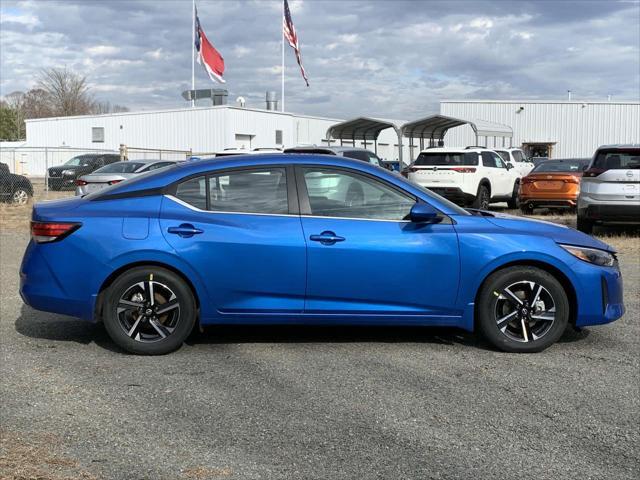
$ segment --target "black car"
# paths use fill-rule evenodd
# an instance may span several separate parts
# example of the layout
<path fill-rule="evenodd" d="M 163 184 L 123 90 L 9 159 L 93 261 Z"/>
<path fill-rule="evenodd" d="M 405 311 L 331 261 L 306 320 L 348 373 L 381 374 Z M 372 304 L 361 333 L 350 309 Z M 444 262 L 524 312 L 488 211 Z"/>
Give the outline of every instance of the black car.
<path fill-rule="evenodd" d="M 24 176 L 11 173 L 7 164 L 3 163 L 0 163 L 0 201 L 9 202 L 20 205 L 28 203 L 29 198 L 33 196 L 33 187 L 30 181 Z"/>
<path fill-rule="evenodd" d="M 65 187 L 75 187 L 75 180 L 83 175 L 91 173 L 104 166 L 121 160 L 120 154 L 96 154 L 83 154 L 74 157 L 61 165 L 48 168 L 48 177 L 47 181 L 50 189 L 59 190 Z"/>
<path fill-rule="evenodd" d="M 375 153 L 363 148 L 340 146 L 304 146 L 302 147 L 294 147 L 285 149 L 283 153 L 310 154 L 318 154 L 337 155 L 363 161 L 378 166 L 389 169 L 388 165 L 375 154 Z"/>

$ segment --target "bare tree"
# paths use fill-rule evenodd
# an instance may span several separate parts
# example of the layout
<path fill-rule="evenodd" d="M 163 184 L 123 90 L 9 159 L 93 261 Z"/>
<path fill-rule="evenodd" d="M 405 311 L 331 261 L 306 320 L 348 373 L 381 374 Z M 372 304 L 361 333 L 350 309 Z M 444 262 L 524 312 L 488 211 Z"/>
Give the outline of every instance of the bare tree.
<path fill-rule="evenodd" d="M 86 78 L 68 70 L 67 68 L 59 69 L 54 68 L 42 71 L 37 86 L 48 94 L 52 112 L 54 116 L 65 116 L 91 114 L 95 101 L 90 93 Z"/>

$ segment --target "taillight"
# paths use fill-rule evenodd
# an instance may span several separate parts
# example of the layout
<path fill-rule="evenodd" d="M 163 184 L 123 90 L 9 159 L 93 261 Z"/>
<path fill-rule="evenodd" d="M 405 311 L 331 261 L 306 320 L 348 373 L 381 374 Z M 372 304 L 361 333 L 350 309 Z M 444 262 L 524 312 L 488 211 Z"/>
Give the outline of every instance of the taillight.
<path fill-rule="evenodd" d="M 450 170 L 461 173 L 474 173 L 476 172 L 476 168 L 470 167 L 453 167 L 455 168 L 451 168 Z"/>
<path fill-rule="evenodd" d="M 84 186 L 88 184 L 89 183 L 83 180 L 77 179 L 75 182 L 76 185 L 79 186 Z"/>
<path fill-rule="evenodd" d="M 521 183 L 524 184 L 529 184 L 534 183 L 535 180 L 533 178 L 525 177 L 521 179 Z"/>
<path fill-rule="evenodd" d="M 579 179 L 575 177 L 572 177 L 568 179 L 563 179 L 564 183 L 568 183 L 579 184 L 580 182 L 580 180 Z"/>
<path fill-rule="evenodd" d="M 60 240 L 64 238 L 79 228 L 81 224 L 68 222 L 39 222 L 31 221 L 31 233 L 33 238 L 36 243 L 48 243 Z"/>
<path fill-rule="evenodd" d="M 606 171 L 605 169 L 597 168 L 591 168 L 587 170 L 583 173 L 584 178 L 585 177 L 596 177 L 605 172 Z"/>
<path fill-rule="evenodd" d="M 108 182 L 109 185 L 113 185 L 119 183 L 123 181 L 122 179 L 117 179 L 119 180 L 113 180 Z"/>

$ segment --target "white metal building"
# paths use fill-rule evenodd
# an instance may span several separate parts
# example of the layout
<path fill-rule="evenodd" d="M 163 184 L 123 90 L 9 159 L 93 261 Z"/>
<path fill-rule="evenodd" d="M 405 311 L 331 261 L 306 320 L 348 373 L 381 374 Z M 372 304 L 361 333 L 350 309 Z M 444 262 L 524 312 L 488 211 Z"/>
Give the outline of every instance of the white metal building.
<path fill-rule="evenodd" d="M 640 102 L 613 102 L 547 101 L 489 100 L 445 100 L 440 102 L 440 114 L 453 117 L 467 119 L 480 119 L 510 126 L 513 132 L 513 147 L 523 146 L 528 153 L 535 156 L 558 158 L 569 158 L 590 157 L 598 146 L 605 144 L 622 143 L 640 143 Z M 474 133 L 468 125 L 450 130 L 445 139 L 446 146 L 463 146 L 475 144 L 476 140 Z M 486 144 L 482 138 L 479 143 L 490 147 L 494 146 L 494 138 L 488 138 Z M 502 146 L 502 139 L 496 139 L 495 146 Z"/>
<path fill-rule="evenodd" d="M 118 152 L 121 145 L 147 151 L 138 153 L 138 157 L 142 156 L 153 157 L 156 150 L 190 151 L 195 154 L 212 153 L 228 148 L 243 148 L 286 147 L 302 145 L 327 145 L 326 135 L 328 128 L 341 120 L 288 113 L 272 110 L 249 108 L 227 105 L 216 106 L 67 117 L 32 119 L 26 121 L 26 140 L 18 153 L 4 149 L 1 160 L 9 165 L 12 171 L 39 176 L 44 175 L 48 166 L 61 163 L 84 150 L 88 152 L 106 150 Z M 378 153 L 383 158 L 393 160 L 398 158 L 397 139 L 394 132 L 388 131 L 381 134 L 378 144 Z"/>

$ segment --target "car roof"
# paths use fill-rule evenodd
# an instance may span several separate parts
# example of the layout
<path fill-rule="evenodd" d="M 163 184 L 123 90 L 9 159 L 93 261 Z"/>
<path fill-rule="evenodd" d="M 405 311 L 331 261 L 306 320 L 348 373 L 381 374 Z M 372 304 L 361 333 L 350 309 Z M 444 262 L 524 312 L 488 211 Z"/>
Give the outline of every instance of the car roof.
<path fill-rule="evenodd" d="M 359 147 L 347 146 L 328 146 L 323 145 L 319 146 L 303 146 L 286 148 L 284 153 L 290 152 L 292 153 L 300 151 L 300 152 L 305 151 L 319 152 L 320 151 L 328 151 L 338 153 L 349 151 L 361 151 L 373 153 L 371 150 Z"/>
<path fill-rule="evenodd" d="M 640 148 L 640 144 L 610 144 L 608 145 L 602 145 L 597 148 L 597 150 L 606 149 L 623 149 L 636 148 Z"/>
<path fill-rule="evenodd" d="M 463 147 L 459 148 L 447 147 L 434 147 L 432 148 L 428 148 L 421 151 L 420 153 L 459 153 L 474 152 L 491 151 L 495 151 L 489 148 L 477 147 Z"/>

